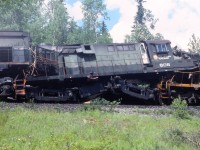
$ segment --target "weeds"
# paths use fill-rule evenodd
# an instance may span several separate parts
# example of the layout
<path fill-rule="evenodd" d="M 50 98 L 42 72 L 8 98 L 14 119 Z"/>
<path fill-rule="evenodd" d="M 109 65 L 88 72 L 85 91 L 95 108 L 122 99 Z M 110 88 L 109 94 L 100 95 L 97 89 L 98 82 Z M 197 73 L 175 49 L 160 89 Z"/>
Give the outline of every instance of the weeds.
<path fill-rule="evenodd" d="M 173 100 L 171 107 L 172 105 L 173 111 L 173 115 L 178 119 L 189 119 L 189 115 L 190 117 L 188 110 L 188 106 L 186 100 L 182 100 L 179 96 L 178 98 L 174 99 L 174 102 Z"/>
<path fill-rule="evenodd" d="M 82 108 L 82 110 L 88 111 L 92 111 L 96 110 L 105 111 L 113 112 L 116 107 L 121 103 L 121 100 L 120 99 L 115 101 L 113 101 L 111 102 L 106 100 L 102 98 L 97 98 L 93 100 L 88 104 L 84 104 Z M 105 106 L 109 107 L 107 108 L 109 109 L 104 109 Z"/>
<path fill-rule="evenodd" d="M 0 108 L 3 108 L 3 103 L 0 99 Z"/>
<path fill-rule="evenodd" d="M 157 115 L 171 115 L 172 113 L 172 111 L 168 109 L 160 109 L 155 112 Z"/>
<path fill-rule="evenodd" d="M 9 116 L 7 111 L 0 111 L 0 127 L 5 125 L 7 121 Z"/>
<path fill-rule="evenodd" d="M 38 110 L 25 108 L 23 106 L 12 109 L 8 109 L 5 111 L 0 111 L 0 115 L 2 126 L 0 126 L 0 149 L 78 149 L 150 149 L 148 150 L 160 149 L 164 150 L 171 149 L 189 149 L 193 150 L 199 148 L 199 136 L 200 138 L 199 129 L 199 118 L 191 118 L 191 120 L 178 120 L 171 116 L 159 117 L 148 115 L 132 114 L 126 115 L 119 113 L 104 113 L 104 111 L 88 111 L 60 112 L 53 109 Z M 181 128 L 175 128 L 179 122 L 181 124 Z M 162 133 L 165 133 L 165 139 L 160 137 L 164 137 Z M 138 107 L 138 112 L 140 111 Z"/>
<path fill-rule="evenodd" d="M 4 133 L 3 129 L 5 126 L 9 118 L 9 114 L 8 111 L 1 111 L 0 109 L 0 140 L 3 138 L 5 133 Z"/>
<path fill-rule="evenodd" d="M 169 139 L 177 143 L 180 143 L 185 140 L 184 133 L 178 128 L 172 128 L 166 131 L 166 135 L 165 135 L 167 139 Z"/>
<path fill-rule="evenodd" d="M 194 147 L 199 148 L 200 148 L 200 132 L 191 133 L 185 132 L 181 130 L 178 128 L 172 128 L 168 130 L 167 130 L 165 134 L 165 137 L 167 140 L 174 141 L 172 142 L 178 145 L 180 145 L 182 143 L 188 144 Z"/>

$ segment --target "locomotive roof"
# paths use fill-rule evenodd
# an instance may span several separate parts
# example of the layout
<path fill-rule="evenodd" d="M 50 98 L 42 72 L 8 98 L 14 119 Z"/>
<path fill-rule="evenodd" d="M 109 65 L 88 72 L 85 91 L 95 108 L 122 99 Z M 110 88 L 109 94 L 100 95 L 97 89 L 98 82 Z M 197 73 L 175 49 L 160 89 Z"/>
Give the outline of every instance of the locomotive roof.
<path fill-rule="evenodd" d="M 56 50 L 57 52 L 64 53 L 82 53 L 80 52 L 90 54 L 95 53 L 94 49 L 96 50 L 95 46 L 99 47 L 104 46 L 121 45 L 133 45 L 138 44 L 142 42 L 148 44 L 161 44 L 172 43 L 168 40 L 145 40 L 147 41 L 142 41 L 138 43 L 117 43 L 101 44 L 75 44 L 67 45 L 57 46 L 53 46 L 49 44 L 45 44 L 43 43 L 37 46 L 40 48 L 42 48 L 48 50 Z M 86 50 L 87 45 L 90 49 L 91 50 Z"/>
<path fill-rule="evenodd" d="M 143 42 L 147 44 L 161 44 L 172 43 L 168 40 L 148 40 L 144 41 L 140 41 Z"/>
<path fill-rule="evenodd" d="M 0 37 L 28 37 L 31 35 L 27 32 L 19 31 L 0 31 Z"/>
<path fill-rule="evenodd" d="M 38 48 L 40 48 L 48 50 L 56 50 L 56 46 L 51 46 L 53 45 L 47 44 L 42 43 L 38 45 Z"/>
<path fill-rule="evenodd" d="M 101 48 L 105 49 L 105 47 L 113 46 L 117 45 L 115 46 L 121 45 L 119 46 L 124 45 L 133 45 L 137 43 L 116 43 L 102 44 L 98 44 L 94 43 L 96 44 L 83 44 L 71 45 L 59 46 L 61 51 L 59 52 L 64 53 L 79 53 L 90 54 L 94 54 L 98 51 L 101 50 L 99 51 L 103 50 Z"/>

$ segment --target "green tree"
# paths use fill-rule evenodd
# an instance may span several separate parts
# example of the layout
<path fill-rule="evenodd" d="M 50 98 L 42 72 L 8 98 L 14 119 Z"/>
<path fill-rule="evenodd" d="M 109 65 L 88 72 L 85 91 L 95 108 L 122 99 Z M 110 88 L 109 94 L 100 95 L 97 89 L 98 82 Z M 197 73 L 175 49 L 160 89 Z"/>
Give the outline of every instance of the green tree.
<path fill-rule="evenodd" d="M 78 26 L 74 20 L 72 18 L 69 22 L 67 30 L 68 32 L 67 38 L 65 44 L 71 44 L 84 43 L 83 30 L 83 28 Z"/>
<path fill-rule="evenodd" d="M 50 0 L 46 1 L 42 0 L 3 0 L 5 1 L 0 1 L 0 21 L 1 19 L 0 26 L 1 30 L 5 30 L 26 31 L 31 33 L 32 39 L 34 45 L 42 42 L 49 43 L 56 45 L 63 44 L 67 42 L 68 31 L 68 27 L 70 23 L 70 18 L 67 12 L 67 10 L 62 0 Z"/>
<path fill-rule="evenodd" d="M 2 29 L 15 30 L 22 30 L 26 29 L 29 24 L 34 23 L 35 19 L 38 17 L 39 13 L 38 9 L 36 8 L 41 5 L 39 4 L 43 1 L 41 0 L 25 0 L 21 1 L 11 0 L 2 0 L 4 1 L 0 1 L 0 13 L 1 11 L 0 20 L 1 18 L 0 26 Z"/>
<path fill-rule="evenodd" d="M 103 21 L 101 25 L 100 31 L 97 35 L 97 43 L 112 43 L 113 41 L 109 33 L 106 25 L 104 21 Z"/>
<path fill-rule="evenodd" d="M 145 10 L 143 6 L 143 0 L 136 0 L 138 4 L 137 7 L 138 10 L 135 18 L 135 23 L 142 24 L 140 25 L 144 24 L 144 17 L 145 13 L 144 15 L 145 11 Z"/>
<path fill-rule="evenodd" d="M 195 36 L 195 34 L 192 34 L 192 38 L 191 36 L 190 40 L 188 44 L 190 53 L 191 52 L 200 53 L 200 38 Z"/>
<path fill-rule="evenodd" d="M 68 30 L 67 27 L 69 23 L 69 16 L 63 2 L 59 0 L 49 0 L 48 4 L 45 6 L 47 7 L 46 10 L 45 15 L 47 23 L 45 27 L 45 35 L 46 37 L 45 42 L 50 43 L 54 45 L 58 45 L 63 44 L 66 42 L 67 38 L 67 34 Z"/>
<path fill-rule="evenodd" d="M 101 23 L 100 19 L 102 18 L 104 19 L 108 19 L 107 13 L 106 11 L 106 7 L 103 3 L 103 0 L 83 0 L 82 4 L 83 4 L 82 10 L 83 12 L 84 17 L 83 20 L 83 33 L 84 43 L 97 43 L 100 35 L 104 36 L 108 36 L 108 34 L 104 35 L 99 33 L 101 27 Z"/>
<path fill-rule="evenodd" d="M 157 19 L 156 19 L 150 10 L 144 8 L 143 3 L 146 1 L 142 0 L 136 0 L 137 4 L 137 11 L 136 15 L 134 19 L 134 24 L 132 28 L 131 35 L 129 35 L 125 36 L 125 42 L 138 42 L 142 40 L 160 39 L 163 39 L 163 36 L 159 33 L 158 33 L 155 35 L 152 34 L 150 30 L 154 30 L 156 22 L 159 20 Z"/>
<path fill-rule="evenodd" d="M 154 38 L 153 34 L 149 31 L 148 27 L 144 24 L 140 24 L 136 23 L 133 28 L 132 32 L 131 33 L 130 40 L 132 40 L 128 42 L 138 42 L 142 40 L 149 40 Z"/>
<path fill-rule="evenodd" d="M 0 28 L 2 30 L 8 30 L 23 31 L 27 31 L 32 33 L 33 42 L 38 42 L 42 40 L 40 39 L 43 39 L 42 31 L 44 22 L 44 20 L 41 16 L 41 9 L 40 9 L 43 2 L 43 0 L 2 0 L 0 3 Z"/>

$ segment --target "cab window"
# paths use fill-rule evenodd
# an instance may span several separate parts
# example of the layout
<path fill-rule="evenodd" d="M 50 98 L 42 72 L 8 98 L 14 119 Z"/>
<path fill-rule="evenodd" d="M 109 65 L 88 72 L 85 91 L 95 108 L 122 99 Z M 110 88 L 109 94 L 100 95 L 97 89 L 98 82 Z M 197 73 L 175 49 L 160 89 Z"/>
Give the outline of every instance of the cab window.
<path fill-rule="evenodd" d="M 168 51 L 166 44 L 157 44 L 156 47 L 156 52 L 159 53 L 167 53 Z"/>

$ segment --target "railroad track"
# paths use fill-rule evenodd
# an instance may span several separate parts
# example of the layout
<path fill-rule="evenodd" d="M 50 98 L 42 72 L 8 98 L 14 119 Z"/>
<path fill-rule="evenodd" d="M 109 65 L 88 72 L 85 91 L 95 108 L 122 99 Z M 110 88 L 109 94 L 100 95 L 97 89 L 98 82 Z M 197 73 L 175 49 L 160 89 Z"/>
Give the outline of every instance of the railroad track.
<path fill-rule="evenodd" d="M 84 109 L 91 106 L 88 104 L 69 104 L 63 103 L 65 104 L 55 103 L 18 103 L 4 102 L 0 102 L 0 109 L 14 109 L 20 107 L 28 109 L 34 109 L 39 110 L 52 109 L 65 112 L 69 112 L 80 109 Z M 169 111 L 172 110 L 171 106 L 164 106 L 146 105 L 117 105 L 116 107 L 115 105 L 113 111 L 121 113 L 129 114 L 134 113 L 143 113 L 147 114 L 160 112 L 159 113 L 171 112 Z M 188 106 L 188 110 L 191 110 L 196 111 L 200 116 L 200 106 Z M 111 106 L 108 106 L 102 105 L 101 108 L 107 110 L 109 110 Z"/>

